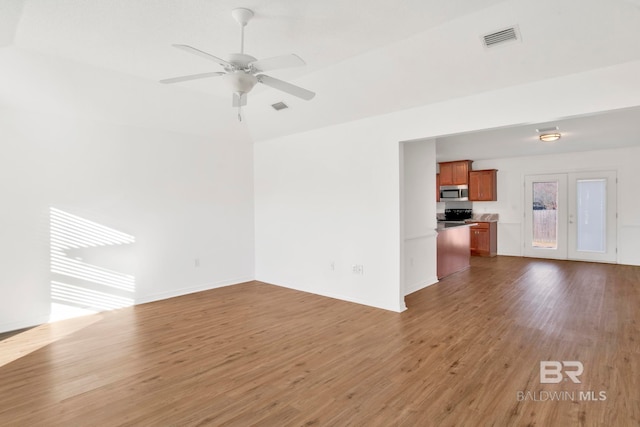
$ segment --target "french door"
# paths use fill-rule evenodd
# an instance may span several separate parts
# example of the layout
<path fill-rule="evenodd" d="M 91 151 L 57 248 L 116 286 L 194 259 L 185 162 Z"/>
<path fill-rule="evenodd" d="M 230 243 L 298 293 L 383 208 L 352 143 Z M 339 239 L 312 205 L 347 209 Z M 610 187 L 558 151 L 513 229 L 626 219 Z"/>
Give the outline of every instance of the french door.
<path fill-rule="evenodd" d="M 561 174 L 537 175 L 529 175 L 525 177 L 525 242 L 524 255 L 532 257 L 579 260 L 602 262 L 615 262 L 617 258 L 616 251 L 616 173 L 612 171 L 599 171 Z"/>
<path fill-rule="evenodd" d="M 568 254 L 568 230 L 567 193 L 568 179 L 567 174 L 554 174 L 552 175 L 531 175 L 525 177 L 525 242 L 524 255 L 532 257 L 562 259 L 566 259 Z"/>

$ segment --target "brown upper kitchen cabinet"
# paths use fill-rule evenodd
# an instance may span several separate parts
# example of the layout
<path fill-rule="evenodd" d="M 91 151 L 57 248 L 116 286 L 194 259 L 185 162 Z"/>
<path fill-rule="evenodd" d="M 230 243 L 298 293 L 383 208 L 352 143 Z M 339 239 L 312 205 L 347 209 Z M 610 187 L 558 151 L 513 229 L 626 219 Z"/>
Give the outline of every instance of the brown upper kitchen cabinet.
<path fill-rule="evenodd" d="M 440 185 L 444 186 L 449 185 L 467 185 L 472 161 L 468 160 L 461 160 L 463 161 L 445 162 L 439 163 L 440 169 Z"/>
<path fill-rule="evenodd" d="M 436 174 L 436 202 L 440 202 L 440 174 Z"/>
<path fill-rule="evenodd" d="M 497 201 L 497 169 L 491 169 L 489 170 L 474 170 L 469 172 L 469 201 Z"/>

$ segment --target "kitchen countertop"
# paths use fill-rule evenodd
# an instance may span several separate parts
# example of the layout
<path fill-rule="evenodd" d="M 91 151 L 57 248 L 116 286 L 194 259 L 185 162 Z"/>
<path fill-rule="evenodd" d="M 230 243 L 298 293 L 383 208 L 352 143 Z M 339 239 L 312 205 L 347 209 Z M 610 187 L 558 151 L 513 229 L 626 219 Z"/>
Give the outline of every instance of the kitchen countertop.
<path fill-rule="evenodd" d="M 444 231 L 448 229 L 462 227 L 470 227 L 477 224 L 475 222 L 459 221 L 438 221 L 436 231 L 440 232 Z"/>
<path fill-rule="evenodd" d="M 493 213 L 483 213 L 481 214 L 473 214 L 471 219 L 472 221 L 481 222 L 498 222 L 499 216 L 499 214 Z"/>

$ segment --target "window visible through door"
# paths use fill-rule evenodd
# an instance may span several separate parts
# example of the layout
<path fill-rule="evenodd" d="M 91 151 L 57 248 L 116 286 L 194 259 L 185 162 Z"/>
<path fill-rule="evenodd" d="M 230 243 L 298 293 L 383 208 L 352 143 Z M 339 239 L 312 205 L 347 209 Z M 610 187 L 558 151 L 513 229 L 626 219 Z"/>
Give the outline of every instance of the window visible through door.
<path fill-rule="evenodd" d="M 533 201 L 532 208 L 533 212 L 532 217 L 533 236 L 532 245 L 537 248 L 546 248 L 557 249 L 558 217 L 558 182 L 554 181 L 550 182 L 532 182 Z"/>

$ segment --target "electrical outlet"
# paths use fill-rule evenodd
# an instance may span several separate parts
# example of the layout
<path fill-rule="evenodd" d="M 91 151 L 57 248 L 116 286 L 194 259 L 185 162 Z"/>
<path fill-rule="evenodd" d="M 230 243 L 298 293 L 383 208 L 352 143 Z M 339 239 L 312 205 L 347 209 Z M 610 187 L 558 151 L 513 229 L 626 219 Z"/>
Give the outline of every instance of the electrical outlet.
<path fill-rule="evenodd" d="M 363 275 L 363 265 L 352 265 L 352 270 L 353 274 L 362 275 Z"/>

